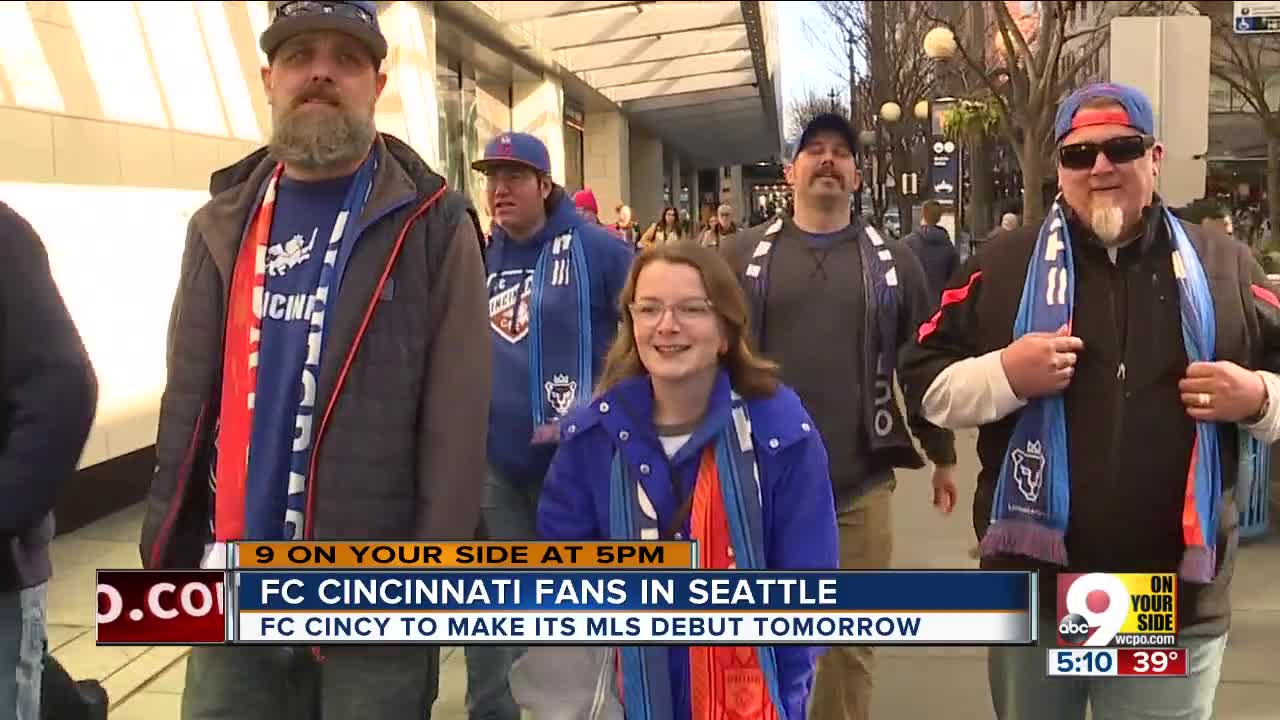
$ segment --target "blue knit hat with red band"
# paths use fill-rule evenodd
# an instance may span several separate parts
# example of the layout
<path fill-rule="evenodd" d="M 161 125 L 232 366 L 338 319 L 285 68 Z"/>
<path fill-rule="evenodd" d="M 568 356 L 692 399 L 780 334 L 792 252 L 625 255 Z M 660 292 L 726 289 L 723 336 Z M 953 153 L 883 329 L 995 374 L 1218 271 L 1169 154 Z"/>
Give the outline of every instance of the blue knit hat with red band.
<path fill-rule="evenodd" d="M 1113 124 L 1126 125 L 1145 135 L 1155 135 L 1154 115 L 1150 102 L 1140 90 L 1130 86 L 1114 83 L 1100 83 L 1086 86 L 1076 91 L 1060 104 L 1055 120 L 1055 144 L 1059 143 L 1075 129 L 1094 125 Z M 1093 99 L 1111 99 L 1123 109 L 1091 108 L 1081 112 L 1082 106 Z"/>

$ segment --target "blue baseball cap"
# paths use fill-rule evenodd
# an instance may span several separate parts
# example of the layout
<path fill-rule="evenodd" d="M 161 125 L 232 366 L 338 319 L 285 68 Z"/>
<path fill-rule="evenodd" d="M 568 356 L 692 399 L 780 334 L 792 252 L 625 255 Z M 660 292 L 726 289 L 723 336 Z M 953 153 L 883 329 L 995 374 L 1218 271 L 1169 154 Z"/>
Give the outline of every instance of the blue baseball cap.
<path fill-rule="evenodd" d="M 1086 86 L 1076 91 L 1060 104 L 1055 119 L 1055 144 L 1060 142 L 1074 129 L 1095 125 L 1112 124 L 1127 125 L 1145 135 L 1154 135 L 1154 115 L 1150 102 L 1140 90 L 1131 86 L 1113 83 L 1100 83 Z M 1110 99 L 1123 109 L 1089 109 L 1081 113 L 1082 106 L 1087 102 L 1099 98 Z"/>
<path fill-rule="evenodd" d="M 377 65 L 387 57 L 388 44 L 380 29 L 377 13 L 377 3 L 370 1 L 352 1 L 289 0 L 274 3 L 272 24 L 262 33 L 259 46 L 270 59 L 277 49 L 289 38 L 305 32 L 324 30 L 338 31 L 355 37 L 368 47 Z"/>
<path fill-rule="evenodd" d="M 551 166 L 549 153 L 545 144 L 535 136 L 527 133 L 513 132 L 505 132 L 495 137 L 486 145 L 483 157 L 472 163 L 472 168 L 481 172 L 487 172 L 489 168 L 499 164 L 514 164 L 526 166 L 544 175 L 551 175 Z"/>

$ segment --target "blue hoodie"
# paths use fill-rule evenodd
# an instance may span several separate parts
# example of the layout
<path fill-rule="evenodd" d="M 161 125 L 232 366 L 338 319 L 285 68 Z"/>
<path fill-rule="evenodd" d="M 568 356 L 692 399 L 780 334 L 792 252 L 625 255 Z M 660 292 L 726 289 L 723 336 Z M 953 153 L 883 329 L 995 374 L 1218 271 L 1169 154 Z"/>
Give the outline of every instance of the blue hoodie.
<path fill-rule="evenodd" d="M 584 220 L 570 199 L 557 189 L 558 204 L 542 229 L 527 242 L 516 243 L 499 227 L 495 227 L 485 257 L 490 304 L 490 323 L 494 371 L 488 431 L 488 462 L 504 479 L 519 486 L 542 482 L 556 446 L 531 444 L 533 429 L 528 324 L 533 273 L 543 244 L 572 229 L 576 229 L 585 252 L 590 283 L 593 371 L 597 380 L 602 369 L 604 357 L 616 333 L 620 319 L 618 301 L 634 254 L 602 227 Z M 522 288 L 512 302 L 498 297 L 518 282 Z M 581 397 L 590 397 L 590 388 L 582 390 Z M 562 312 L 573 312 L 573 308 L 565 307 Z"/>

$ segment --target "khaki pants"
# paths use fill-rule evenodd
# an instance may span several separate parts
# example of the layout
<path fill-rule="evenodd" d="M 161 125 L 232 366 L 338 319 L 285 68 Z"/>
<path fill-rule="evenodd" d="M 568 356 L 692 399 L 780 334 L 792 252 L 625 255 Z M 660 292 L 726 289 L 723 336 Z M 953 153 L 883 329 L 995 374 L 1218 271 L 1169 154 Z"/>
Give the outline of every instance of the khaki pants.
<path fill-rule="evenodd" d="M 870 714 L 874 652 L 871 646 L 845 646 L 830 648 L 818 661 L 811 699 L 810 717 L 814 720 L 869 720 Z M 848 570 L 880 570 L 889 568 L 892 553 L 893 533 L 891 502 L 894 483 L 890 481 L 877 487 L 847 506 L 837 509 L 841 568 Z"/>

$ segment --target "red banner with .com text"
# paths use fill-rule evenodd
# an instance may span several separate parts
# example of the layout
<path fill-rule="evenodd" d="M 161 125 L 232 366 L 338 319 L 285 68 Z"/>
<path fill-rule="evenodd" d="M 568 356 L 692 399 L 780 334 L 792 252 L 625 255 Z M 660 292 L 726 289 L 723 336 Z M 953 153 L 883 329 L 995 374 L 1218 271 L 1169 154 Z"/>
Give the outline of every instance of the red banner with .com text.
<path fill-rule="evenodd" d="M 225 619 L 227 576 L 223 571 L 187 570 L 177 571 L 123 570 L 99 570 L 97 574 L 97 645 L 180 645 L 223 644 L 227 640 Z"/>

